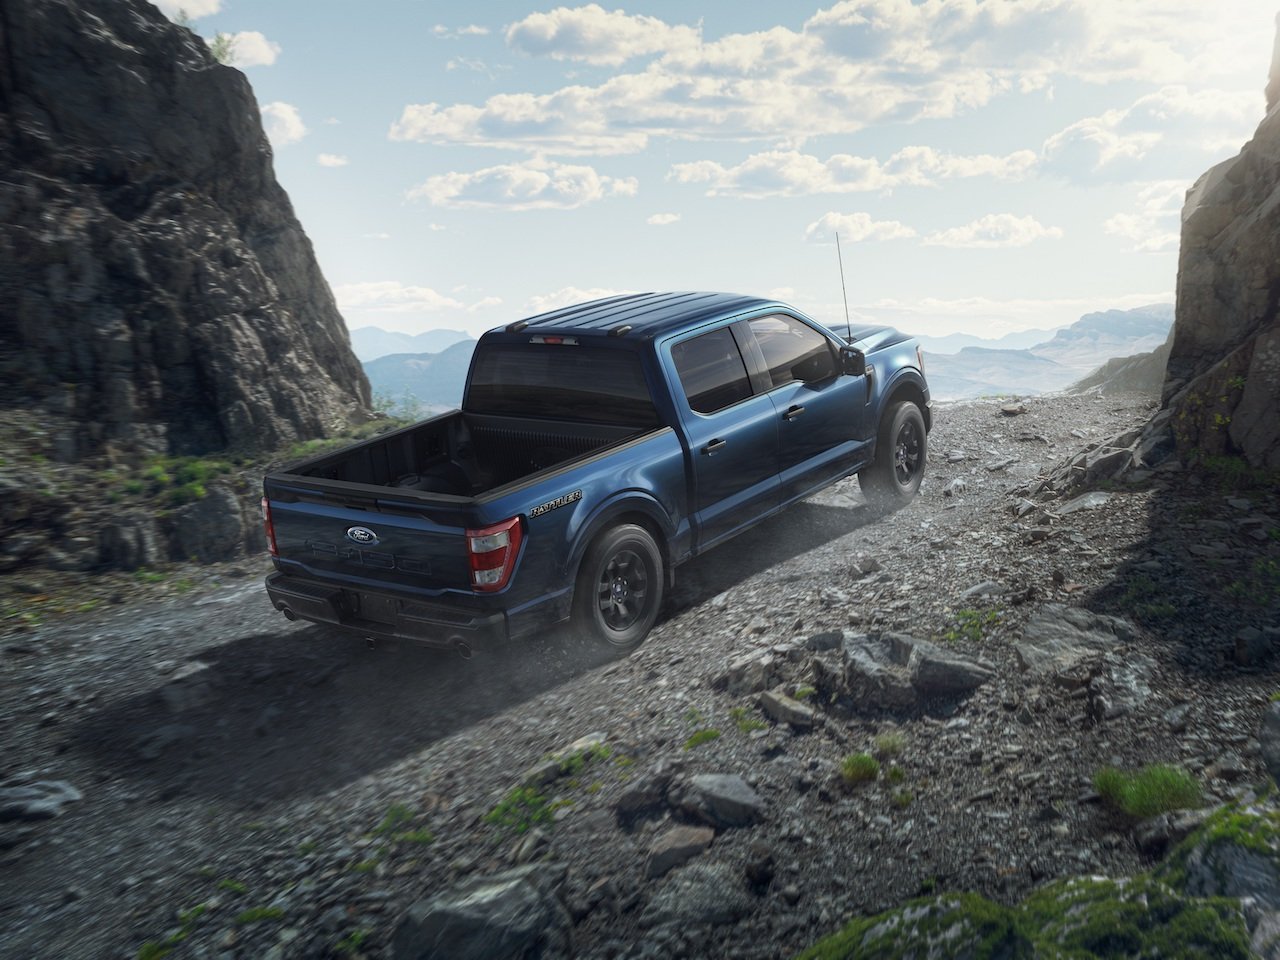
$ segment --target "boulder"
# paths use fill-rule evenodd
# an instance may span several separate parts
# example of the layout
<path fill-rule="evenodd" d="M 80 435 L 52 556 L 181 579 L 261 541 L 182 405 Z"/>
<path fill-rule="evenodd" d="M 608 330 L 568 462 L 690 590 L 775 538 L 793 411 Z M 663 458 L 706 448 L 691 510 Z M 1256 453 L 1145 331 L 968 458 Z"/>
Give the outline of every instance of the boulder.
<path fill-rule="evenodd" d="M 960 696 L 977 688 L 994 676 L 994 670 L 990 665 L 926 641 L 903 634 L 884 633 L 875 635 L 849 635 L 844 643 L 844 691 L 852 700 L 855 707 L 894 710 L 909 708 L 928 698 Z"/>
<path fill-rule="evenodd" d="M 233 491 L 222 485 L 211 485 L 203 498 L 174 511 L 171 517 L 172 527 L 171 540 L 173 551 L 179 559 L 194 559 L 203 562 L 214 562 L 232 559 L 245 553 L 246 523 L 240 500 Z"/>
<path fill-rule="evenodd" d="M 716 828 L 748 826 L 764 816 L 764 801 L 740 776 L 733 774 L 699 774 L 672 785 L 667 798 L 672 806 Z"/>
<path fill-rule="evenodd" d="M 396 960 L 478 960 L 556 958 L 571 955 L 571 918 L 558 892 L 566 872 L 560 866 L 536 864 L 513 869 L 493 876 L 473 878 L 409 907 L 392 935 L 391 956 Z"/>
<path fill-rule="evenodd" d="M 1133 636 L 1133 626 L 1121 618 L 1098 614 L 1083 608 L 1050 603 L 1032 616 L 1024 629 L 1022 639 L 1014 646 L 1022 668 L 1035 677 L 1063 673 L 1100 653 L 1116 650 Z"/>

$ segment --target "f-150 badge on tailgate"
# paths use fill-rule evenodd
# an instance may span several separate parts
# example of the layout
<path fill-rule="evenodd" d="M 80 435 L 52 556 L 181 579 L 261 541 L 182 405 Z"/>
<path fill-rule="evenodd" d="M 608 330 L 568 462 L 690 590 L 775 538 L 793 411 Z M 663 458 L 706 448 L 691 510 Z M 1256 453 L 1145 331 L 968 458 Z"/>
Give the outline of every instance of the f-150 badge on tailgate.
<path fill-rule="evenodd" d="M 536 506 L 529 511 L 529 516 L 534 519 L 546 513 L 582 499 L 582 490 L 581 488 Z"/>
<path fill-rule="evenodd" d="M 375 533 L 367 527 L 359 526 L 353 526 L 346 531 L 347 538 L 358 544 L 365 545 L 375 545 L 379 543 L 379 539 Z"/>

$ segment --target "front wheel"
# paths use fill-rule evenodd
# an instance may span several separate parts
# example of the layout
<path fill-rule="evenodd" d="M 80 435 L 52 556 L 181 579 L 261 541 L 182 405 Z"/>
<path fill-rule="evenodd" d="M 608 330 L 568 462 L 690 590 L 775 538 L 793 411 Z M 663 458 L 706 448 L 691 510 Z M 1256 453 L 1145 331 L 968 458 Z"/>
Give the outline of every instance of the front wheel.
<path fill-rule="evenodd" d="M 890 406 L 882 419 L 877 440 L 876 459 L 870 466 L 859 472 L 858 477 L 863 494 L 872 505 L 886 510 L 896 510 L 908 504 L 916 495 L 922 480 L 927 455 L 927 435 L 920 407 L 909 401 L 901 401 Z"/>
<path fill-rule="evenodd" d="M 623 524 L 610 529 L 598 537 L 588 550 L 579 570 L 574 595 L 574 625 L 579 635 L 616 652 L 624 652 L 635 648 L 643 641 L 657 620 L 663 599 L 665 581 L 662 555 L 651 534 L 640 525 Z"/>

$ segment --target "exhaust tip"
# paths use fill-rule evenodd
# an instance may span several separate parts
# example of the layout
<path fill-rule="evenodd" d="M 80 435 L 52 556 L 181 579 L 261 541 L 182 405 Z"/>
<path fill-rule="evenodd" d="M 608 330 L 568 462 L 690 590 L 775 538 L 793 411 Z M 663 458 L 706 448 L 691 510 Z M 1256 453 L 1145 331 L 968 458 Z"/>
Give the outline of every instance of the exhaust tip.
<path fill-rule="evenodd" d="M 451 641 L 453 650 L 464 660 L 468 660 L 472 659 L 473 653 L 472 649 L 460 636 L 454 636 Z"/>
<path fill-rule="evenodd" d="M 277 607 L 289 621 L 293 621 L 297 620 L 297 616 L 291 608 L 283 604 Z"/>

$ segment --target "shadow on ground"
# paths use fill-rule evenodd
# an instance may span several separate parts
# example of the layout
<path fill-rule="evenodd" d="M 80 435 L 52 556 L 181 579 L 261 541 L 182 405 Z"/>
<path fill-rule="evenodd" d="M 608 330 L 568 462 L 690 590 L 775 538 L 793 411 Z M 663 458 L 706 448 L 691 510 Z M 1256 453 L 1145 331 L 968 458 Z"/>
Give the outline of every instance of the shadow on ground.
<path fill-rule="evenodd" d="M 85 755 L 107 778 L 134 780 L 159 801 L 190 794 L 253 808 L 283 797 L 328 791 L 384 767 L 505 710 L 512 709 L 604 662 L 599 654 L 576 647 L 562 629 L 530 644 L 477 653 L 473 660 L 407 643 L 381 643 L 371 649 L 359 637 L 319 627 L 241 636 L 205 649 L 198 659 L 205 667 L 189 680 L 115 701 L 92 714 L 73 731 L 70 748 Z M 852 531 L 876 518 L 870 509 L 802 503 L 683 567 L 669 613 L 692 609 L 744 579 Z"/>

